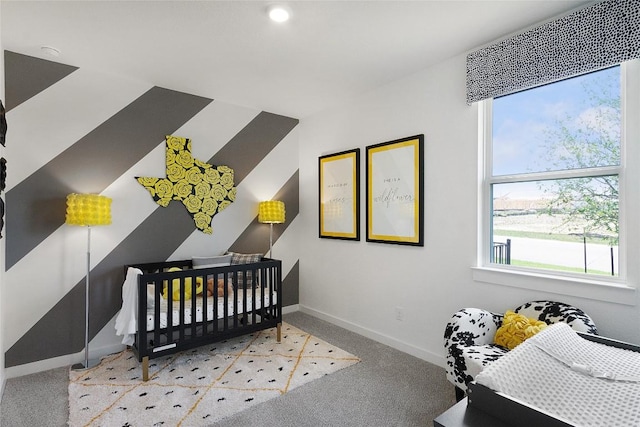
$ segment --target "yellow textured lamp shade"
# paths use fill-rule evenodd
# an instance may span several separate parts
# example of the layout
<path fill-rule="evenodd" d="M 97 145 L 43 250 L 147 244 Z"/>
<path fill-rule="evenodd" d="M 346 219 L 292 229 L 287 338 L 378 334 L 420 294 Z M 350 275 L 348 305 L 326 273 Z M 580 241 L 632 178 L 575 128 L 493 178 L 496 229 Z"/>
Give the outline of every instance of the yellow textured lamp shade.
<path fill-rule="evenodd" d="M 265 201 L 259 203 L 259 208 L 258 221 L 261 223 L 285 223 L 285 206 L 284 202 L 280 201 Z"/>
<path fill-rule="evenodd" d="M 108 197 L 95 194 L 80 194 L 72 193 L 67 196 L 67 203 L 65 223 L 71 225 L 87 226 L 102 225 L 106 225 L 111 224 L 111 205 L 112 199 Z"/>

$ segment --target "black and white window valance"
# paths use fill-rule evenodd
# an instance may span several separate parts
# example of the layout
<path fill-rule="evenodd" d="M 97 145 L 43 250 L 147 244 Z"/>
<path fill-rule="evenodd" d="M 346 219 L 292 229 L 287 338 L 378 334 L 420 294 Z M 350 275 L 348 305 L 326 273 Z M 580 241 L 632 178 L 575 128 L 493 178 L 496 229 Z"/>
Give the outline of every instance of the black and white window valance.
<path fill-rule="evenodd" d="M 471 53 L 467 57 L 467 104 L 511 93 L 611 66 L 640 57 L 640 0 L 606 0 L 500 42 Z"/>

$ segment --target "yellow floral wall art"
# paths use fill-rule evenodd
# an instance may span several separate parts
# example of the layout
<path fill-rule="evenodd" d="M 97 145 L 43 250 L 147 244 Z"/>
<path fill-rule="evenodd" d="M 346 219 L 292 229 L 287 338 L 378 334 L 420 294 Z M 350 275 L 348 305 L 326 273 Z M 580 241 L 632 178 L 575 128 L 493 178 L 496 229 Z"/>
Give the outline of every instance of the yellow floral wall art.
<path fill-rule="evenodd" d="M 214 166 L 194 158 L 191 154 L 191 139 L 168 135 L 166 139 L 166 178 L 150 177 L 136 177 L 137 181 L 147 189 L 156 203 L 163 207 L 167 207 L 172 200 L 180 201 L 185 207 L 194 220 L 196 228 L 207 234 L 212 234 L 211 220 L 216 214 L 229 206 L 235 199 L 237 189 L 234 185 L 234 170 L 226 166 Z"/>

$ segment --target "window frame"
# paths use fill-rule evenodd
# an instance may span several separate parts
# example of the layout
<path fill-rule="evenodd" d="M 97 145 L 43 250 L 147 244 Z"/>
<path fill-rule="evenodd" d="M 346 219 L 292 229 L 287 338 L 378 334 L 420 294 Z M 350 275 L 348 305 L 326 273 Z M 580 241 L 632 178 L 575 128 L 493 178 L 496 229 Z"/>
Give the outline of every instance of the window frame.
<path fill-rule="evenodd" d="M 636 119 L 640 114 L 640 59 L 620 64 L 620 73 L 622 124 L 620 153 L 621 157 L 620 165 L 567 171 L 545 172 L 492 176 L 493 167 L 492 160 L 492 99 L 481 101 L 478 106 L 479 171 L 478 176 L 478 241 L 476 265 L 473 269 L 473 280 L 480 282 L 612 302 L 628 305 L 635 305 L 640 269 L 637 262 L 631 263 L 626 260 L 640 259 L 640 221 L 632 219 L 640 217 L 640 185 L 628 185 L 640 181 L 640 122 Z M 493 221 L 491 209 L 492 185 L 501 183 L 534 181 L 543 176 L 547 179 L 589 177 L 614 174 L 619 176 L 619 215 L 618 277 L 579 274 L 490 263 Z"/>

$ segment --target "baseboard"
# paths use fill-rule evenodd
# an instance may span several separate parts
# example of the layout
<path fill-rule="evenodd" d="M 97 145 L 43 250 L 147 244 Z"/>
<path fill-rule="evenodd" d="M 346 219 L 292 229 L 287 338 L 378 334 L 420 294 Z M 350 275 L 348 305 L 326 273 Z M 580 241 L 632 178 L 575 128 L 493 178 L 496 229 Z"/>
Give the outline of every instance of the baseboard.
<path fill-rule="evenodd" d="M 90 345 L 89 358 L 92 359 L 98 359 L 111 354 L 118 353 L 124 350 L 127 347 L 123 344 L 120 343 L 116 344 L 111 344 L 93 348 Z M 83 356 L 81 360 L 84 360 L 84 353 Z"/>
<path fill-rule="evenodd" d="M 433 353 L 396 339 L 389 336 L 361 326 L 332 315 L 316 310 L 307 306 L 300 304 L 299 311 L 321 319 L 333 324 L 391 347 L 441 367 L 445 367 L 445 358 L 441 355 Z"/>
<path fill-rule="evenodd" d="M 295 312 L 300 311 L 299 304 L 296 304 L 292 305 L 286 306 L 282 308 L 282 313 L 285 314 L 289 314 Z"/>
<path fill-rule="evenodd" d="M 8 379 L 22 376 L 53 369 L 71 365 L 84 360 L 84 352 L 71 355 L 66 355 L 39 361 L 24 364 L 10 367 L 5 369 L 6 378 Z"/>
<path fill-rule="evenodd" d="M 11 367 L 5 369 L 5 375 L 6 379 L 13 378 L 63 367 L 70 366 L 74 364 L 84 362 L 85 358 L 84 351 L 78 353 L 66 355 L 15 366 Z M 109 354 L 120 352 L 126 347 L 121 344 L 104 346 L 93 348 L 90 343 L 89 360 L 98 359 Z"/>
<path fill-rule="evenodd" d="M 1 402 L 4 395 L 4 393 L 6 385 L 6 376 L 4 373 L 5 370 L 3 368 L 3 374 L 1 379 L 0 390 L 0 402 Z"/>

